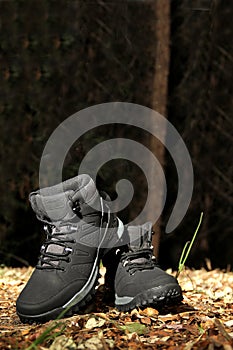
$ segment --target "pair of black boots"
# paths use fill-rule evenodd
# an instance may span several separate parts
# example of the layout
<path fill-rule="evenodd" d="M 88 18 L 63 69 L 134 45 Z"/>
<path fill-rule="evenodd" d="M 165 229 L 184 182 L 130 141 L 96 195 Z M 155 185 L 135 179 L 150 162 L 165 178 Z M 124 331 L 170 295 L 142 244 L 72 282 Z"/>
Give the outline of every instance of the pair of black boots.
<path fill-rule="evenodd" d="M 42 246 L 38 263 L 27 284 L 19 296 L 16 305 L 17 312 L 22 322 L 44 322 L 62 315 L 69 316 L 77 312 L 91 300 L 98 284 L 100 259 L 106 267 L 106 277 L 109 283 L 115 291 L 115 305 L 119 310 L 126 311 L 138 306 L 154 305 L 159 306 L 178 303 L 183 299 L 181 289 L 176 279 L 159 268 L 153 255 L 152 238 L 152 226 L 149 222 L 139 226 L 125 226 L 111 211 L 109 197 L 104 193 L 99 193 L 93 180 L 86 174 L 75 177 L 55 186 L 44 188 L 30 194 L 30 202 L 39 220 L 43 221 L 47 238 Z"/>

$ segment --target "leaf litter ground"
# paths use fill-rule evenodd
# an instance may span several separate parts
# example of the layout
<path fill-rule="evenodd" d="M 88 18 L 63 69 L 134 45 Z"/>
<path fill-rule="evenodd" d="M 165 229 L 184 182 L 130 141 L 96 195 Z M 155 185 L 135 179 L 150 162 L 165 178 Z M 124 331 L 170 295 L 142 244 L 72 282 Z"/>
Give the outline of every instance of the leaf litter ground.
<path fill-rule="evenodd" d="M 120 312 L 115 308 L 111 297 L 103 285 L 104 278 L 102 277 L 94 301 L 79 315 L 57 321 L 51 321 L 41 325 L 37 324 L 30 325 L 21 323 L 16 313 L 15 300 L 27 281 L 33 269 L 29 268 L 12 268 L 2 267 L 0 271 L 0 349 L 17 349 L 64 350 L 87 349 L 94 350 L 101 349 L 105 350 L 110 349 L 180 349 L 189 350 L 193 349 L 210 350 L 218 349 L 229 350 L 233 349 L 233 272 L 226 272 L 218 270 L 207 271 L 203 269 L 199 270 L 184 270 L 179 277 L 179 282 L 183 290 L 184 299 L 182 304 L 159 311 L 150 306 L 144 309 L 136 309 L 126 313 Z"/>

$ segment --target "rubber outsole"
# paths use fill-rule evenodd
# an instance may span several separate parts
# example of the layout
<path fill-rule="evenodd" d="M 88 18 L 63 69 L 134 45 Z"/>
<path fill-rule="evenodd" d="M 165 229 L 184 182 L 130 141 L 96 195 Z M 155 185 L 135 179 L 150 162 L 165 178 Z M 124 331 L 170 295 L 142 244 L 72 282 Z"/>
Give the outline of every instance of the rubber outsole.
<path fill-rule="evenodd" d="M 152 306 L 156 307 L 160 309 L 164 307 L 173 305 L 178 304 L 183 300 L 182 291 L 178 284 L 168 284 L 168 285 L 152 288 L 143 292 L 139 294 L 134 297 L 120 297 L 116 295 L 115 305 L 119 311 L 125 312 L 133 309 L 136 307 L 141 307 Z"/>

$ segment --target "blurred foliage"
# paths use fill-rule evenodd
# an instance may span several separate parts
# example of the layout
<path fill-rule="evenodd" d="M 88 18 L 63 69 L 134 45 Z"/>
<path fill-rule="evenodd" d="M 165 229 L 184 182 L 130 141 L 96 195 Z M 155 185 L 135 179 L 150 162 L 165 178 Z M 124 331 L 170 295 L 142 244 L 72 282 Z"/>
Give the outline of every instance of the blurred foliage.
<path fill-rule="evenodd" d="M 171 42 L 171 61 L 169 85 L 169 118 L 181 134 L 189 150 L 193 162 L 195 177 L 194 191 L 190 208 L 184 221 L 176 231 L 174 235 L 164 237 L 161 247 L 161 257 L 165 265 L 174 265 L 174 259 L 181 253 L 183 244 L 191 239 L 201 211 L 204 212 L 203 223 L 187 263 L 192 266 L 202 266 L 206 259 L 210 261 L 213 267 L 222 267 L 233 266 L 233 254 L 232 250 L 233 242 L 232 230 L 233 224 L 232 217 L 233 193 L 232 136 L 233 118 L 232 120 L 233 101 L 232 66 L 233 60 L 232 23 L 233 5 L 224 0 L 201 0 L 191 1 L 187 0 L 177 1 L 173 0 L 172 5 Z M 172 166 L 172 162 L 167 162 L 167 174 L 176 180 L 176 171 Z M 169 187 L 169 192 L 173 199 L 177 188 L 172 180 Z M 170 206 L 168 205 L 167 216 Z"/>
<path fill-rule="evenodd" d="M 33 217 L 28 201 L 28 196 L 31 191 L 38 188 L 38 172 L 41 155 L 46 142 L 53 130 L 65 119 L 77 111 L 95 104 L 113 101 L 128 101 L 150 106 L 150 99 L 155 57 L 151 48 L 155 39 L 151 24 L 154 20 L 154 14 L 150 3 L 122 2 L 120 6 L 115 2 L 65 1 L 36 0 L 32 2 L 20 0 L 0 1 L 0 63 L 1 67 L 0 122 L 0 143 L 1 169 L 0 190 L 1 194 L 0 225 L 1 260 L 9 264 L 19 263 L 12 258 L 12 254 L 23 257 L 31 263 L 35 264 L 41 241 L 40 226 Z M 110 137 L 130 135 L 138 140 L 145 138 L 139 131 L 121 125 L 104 127 L 91 130 L 75 143 L 66 158 L 63 179 L 77 175 L 78 166 L 84 155 L 96 144 Z M 138 178 L 141 173 L 139 169 L 132 164 L 121 161 L 105 165 L 98 180 L 100 189 L 103 185 L 114 196 L 114 185 L 123 175 L 132 180 L 132 174 Z M 143 192 L 136 194 L 130 215 L 135 216 L 143 206 Z M 130 212 L 126 209 L 122 215 L 128 216 Z"/>
<path fill-rule="evenodd" d="M 38 169 L 43 148 L 51 133 L 62 121 L 75 112 L 94 104 L 115 101 L 133 102 L 150 107 L 153 93 L 152 89 L 155 72 L 155 47 L 156 43 L 153 23 L 159 15 L 154 13 L 151 1 L 123 1 L 119 3 L 112 1 L 66 1 L 35 0 L 31 2 L 20 0 L 0 1 L 0 165 L 1 169 L 0 186 L 1 199 L 0 206 L 0 261 L 13 265 L 21 262 L 14 257 L 22 257 L 34 265 L 41 241 L 40 228 L 29 206 L 28 194 L 38 187 Z M 189 262 L 192 266 L 204 264 L 206 256 L 214 265 L 225 267 L 228 263 L 233 266 L 232 237 L 232 95 L 232 32 L 231 28 L 232 8 L 227 0 L 171 0 L 171 62 L 169 80 L 168 113 L 170 120 L 181 134 L 191 154 L 195 172 L 195 185 L 193 199 L 186 217 L 173 235 L 163 236 L 160 256 L 162 264 L 175 267 L 184 243 L 192 236 L 201 211 L 204 211 L 204 221 Z M 98 143 L 110 137 L 130 137 L 141 142 L 147 138 L 135 128 L 112 125 L 105 128 L 93 129 L 75 143 L 67 156 L 64 172 L 64 178 L 76 175 L 78 165 L 88 150 Z M 131 163 L 122 160 L 109 162 L 100 172 L 99 187 L 105 187 L 114 197 L 114 185 L 123 175 L 131 180 L 140 179 L 133 203 L 120 215 L 134 217 L 142 208 L 146 187 L 140 170 Z M 164 226 L 176 198 L 177 182 L 176 171 L 168 154 L 166 158 L 169 195 L 163 220 Z"/>

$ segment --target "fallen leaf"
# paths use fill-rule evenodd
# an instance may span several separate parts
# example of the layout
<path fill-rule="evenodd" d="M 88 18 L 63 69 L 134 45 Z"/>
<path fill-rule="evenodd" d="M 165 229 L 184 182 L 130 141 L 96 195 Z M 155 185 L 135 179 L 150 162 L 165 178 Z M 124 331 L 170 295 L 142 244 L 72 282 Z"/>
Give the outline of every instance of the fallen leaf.
<path fill-rule="evenodd" d="M 167 323 L 166 328 L 171 329 L 178 330 L 183 329 L 183 325 L 178 323 L 179 324 L 175 323 L 171 323 L 173 324 L 168 324 Z"/>
<path fill-rule="evenodd" d="M 97 319 L 93 317 L 91 317 L 87 322 L 85 326 L 85 328 L 89 329 L 98 328 L 96 327 L 101 327 L 105 324 L 105 320 L 103 318 L 99 318 Z"/>
<path fill-rule="evenodd" d="M 151 317 L 157 317 L 159 313 L 160 312 L 156 309 L 149 307 L 145 308 L 144 310 L 140 310 L 139 313 L 141 315 Z"/>
<path fill-rule="evenodd" d="M 29 334 L 30 330 L 29 329 L 25 329 L 21 331 L 22 336 L 24 336 L 28 334 Z"/>
<path fill-rule="evenodd" d="M 137 322 L 133 322 L 131 323 L 127 323 L 123 326 L 120 326 L 120 328 L 129 332 L 130 333 L 137 333 L 138 335 L 145 334 L 146 330 L 147 332 L 147 327 L 143 324 L 141 324 Z"/>
<path fill-rule="evenodd" d="M 169 336 L 165 336 L 161 338 L 160 337 L 160 341 L 166 342 L 172 337 Z"/>
<path fill-rule="evenodd" d="M 103 343 L 100 338 L 96 337 L 91 337 L 93 338 L 90 338 L 84 342 L 79 344 L 77 348 L 77 349 L 81 349 L 96 350 L 100 350 L 104 349 L 103 344 Z"/>
<path fill-rule="evenodd" d="M 49 348 L 49 350 L 74 350 L 78 348 L 72 339 L 65 336 L 66 335 L 62 335 L 55 338 L 52 344 Z"/>
<path fill-rule="evenodd" d="M 231 320 L 229 320 L 223 323 L 228 327 L 232 327 L 233 325 L 233 319 Z"/>
<path fill-rule="evenodd" d="M 199 270 L 186 270 L 180 274 L 179 279 L 181 286 L 185 286 L 188 281 L 192 284 L 192 290 L 183 292 L 184 300 L 181 304 L 166 308 L 159 312 L 151 306 L 142 310 L 138 308 L 128 312 L 121 312 L 114 308 L 113 304 L 110 305 L 103 300 L 104 294 L 104 289 L 97 289 L 95 298 L 93 302 L 93 310 L 83 312 L 60 321 L 67 327 L 62 331 L 64 346 L 61 339 L 51 344 L 55 336 L 59 339 L 57 332 L 61 331 L 60 327 L 56 327 L 37 347 L 42 350 L 49 350 L 49 345 L 59 350 L 73 348 L 76 343 L 76 348 L 88 350 L 132 349 L 133 350 L 152 349 L 175 350 L 173 349 L 188 350 L 215 349 L 233 350 L 232 340 L 233 336 L 233 305 L 232 300 L 233 272 L 225 272 L 218 270 L 207 271 L 203 269 Z M 33 270 L 29 268 L 6 268 L 0 269 L 0 349 L 12 349 L 23 350 L 33 342 L 39 340 L 40 335 L 52 324 L 48 323 L 40 325 L 34 324 L 22 324 L 16 313 L 15 302 Z M 89 324 L 90 328 L 84 327 Z"/>
<path fill-rule="evenodd" d="M 148 317 L 142 317 L 140 320 L 141 323 L 147 325 L 151 325 L 151 319 Z"/>

